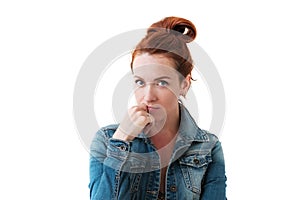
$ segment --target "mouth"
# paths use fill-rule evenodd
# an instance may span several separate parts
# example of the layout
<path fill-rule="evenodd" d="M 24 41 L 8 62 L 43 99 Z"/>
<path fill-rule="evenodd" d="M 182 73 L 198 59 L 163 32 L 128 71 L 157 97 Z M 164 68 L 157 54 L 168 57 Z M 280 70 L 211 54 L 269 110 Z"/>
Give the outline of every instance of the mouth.
<path fill-rule="evenodd" d="M 160 108 L 157 106 L 147 106 L 147 111 L 154 110 L 156 110 Z"/>

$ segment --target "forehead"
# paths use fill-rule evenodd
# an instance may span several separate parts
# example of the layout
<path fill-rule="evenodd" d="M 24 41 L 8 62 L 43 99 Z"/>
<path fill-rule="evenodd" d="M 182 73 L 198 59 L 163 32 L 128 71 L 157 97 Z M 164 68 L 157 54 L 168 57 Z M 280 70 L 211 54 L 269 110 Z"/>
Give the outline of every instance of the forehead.
<path fill-rule="evenodd" d="M 147 53 L 142 53 L 144 54 L 137 55 L 134 60 L 133 65 L 133 67 L 138 67 L 144 65 L 150 65 L 157 64 L 169 66 L 175 68 L 175 64 L 174 61 L 169 58 L 166 57 L 161 54 L 151 55 Z"/>
<path fill-rule="evenodd" d="M 175 77 L 174 78 L 179 76 L 180 74 L 175 68 L 175 63 L 170 59 L 161 55 L 156 55 L 143 54 L 136 56 L 133 63 L 133 74 L 138 76 L 147 77 L 160 76 L 165 75 L 163 76 L 168 76 L 171 78 Z"/>

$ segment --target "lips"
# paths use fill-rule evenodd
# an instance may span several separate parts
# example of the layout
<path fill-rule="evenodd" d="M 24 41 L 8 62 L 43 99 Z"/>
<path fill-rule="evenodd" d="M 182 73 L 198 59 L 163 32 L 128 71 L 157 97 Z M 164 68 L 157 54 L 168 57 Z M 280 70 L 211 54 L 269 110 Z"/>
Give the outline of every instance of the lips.
<path fill-rule="evenodd" d="M 157 106 L 147 106 L 148 111 L 151 110 L 156 110 L 160 108 Z"/>

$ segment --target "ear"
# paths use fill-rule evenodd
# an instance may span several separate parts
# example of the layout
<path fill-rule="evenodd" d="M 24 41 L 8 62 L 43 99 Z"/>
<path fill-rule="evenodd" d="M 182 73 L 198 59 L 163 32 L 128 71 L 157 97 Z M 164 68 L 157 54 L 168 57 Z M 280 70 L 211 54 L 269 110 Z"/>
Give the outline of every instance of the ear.
<path fill-rule="evenodd" d="M 180 96 L 181 94 L 184 98 L 185 97 L 190 87 L 191 83 L 191 75 L 187 75 L 182 81 L 181 83 L 181 87 Z"/>

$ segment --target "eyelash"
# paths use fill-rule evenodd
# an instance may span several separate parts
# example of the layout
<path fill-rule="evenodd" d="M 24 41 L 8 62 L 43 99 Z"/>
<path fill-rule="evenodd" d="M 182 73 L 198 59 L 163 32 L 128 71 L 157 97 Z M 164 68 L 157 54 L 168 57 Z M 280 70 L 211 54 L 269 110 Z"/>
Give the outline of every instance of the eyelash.
<path fill-rule="evenodd" d="M 170 84 L 166 81 L 162 80 L 159 80 L 155 82 L 155 85 L 161 87 L 165 87 L 169 85 Z M 145 82 L 141 80 L 137 79 L 139 80 L 135 80 L 135 84 L 139 86 L 140 87 L 144 86 L 145 84 Z"/>
<path fill-rule="evenodd" d="M 161 81 L 157 81 L 159 82 L 156 84 L 163 87 L 168 85 L 168 82 L 163 80 L 159 80 Z M 159 85 L 161 83 L 163 83 L 163 85 Z"/>
<path fill-rule="evenodd" d="M 139 86 L 143 86 L 144 85 L 144 81 L 140 80 L 135 80 L 135 84 Z"/>

